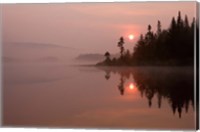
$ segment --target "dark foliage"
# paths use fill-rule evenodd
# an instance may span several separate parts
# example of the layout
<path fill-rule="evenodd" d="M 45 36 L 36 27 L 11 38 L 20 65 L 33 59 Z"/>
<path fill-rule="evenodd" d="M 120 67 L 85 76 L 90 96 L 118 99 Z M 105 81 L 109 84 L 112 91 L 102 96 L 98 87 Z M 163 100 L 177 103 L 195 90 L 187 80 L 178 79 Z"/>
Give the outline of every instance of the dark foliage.
<path fill-rule="evenodd" d="M 178 15 L 176 20 L 175 17 L 172 18 L 171 23 L 169 28 L 165 30 L 162 30 L 161 22 L 159 20 L 157 24 L 157 30 L 155 34 L 151 29 L 152 29 L 151 25 L 148 25 L 147 32 L 145 35 L 141 34 L 140 38 L 133 49 L 133 53 L 130 53 L 130 51 L 125 51 L 124 46 L 125 42 L 123 37 L 120 37 L 119 41 L 117 46 L 120 48 L 120 55 L 122 55 L 118 58 L 115 58 L 109 61 L 109 64 L 106 62 L 108 62 L 108 58 L 106 56 L 106 60 L 102 62 L 97 64 L 97 65 L 115 65 L 120 66 L 149 65 L 171 65 L 169 66 L 176 65 L 182 66 L 185 65 L 193 65 L 194 63 L 194 41 L 195 25 L 196 23 L 194 18 L 190 25 L 187 15 L 186 14 L 184 20 L 181 15 L 181 13 L 179 10 Z"/>

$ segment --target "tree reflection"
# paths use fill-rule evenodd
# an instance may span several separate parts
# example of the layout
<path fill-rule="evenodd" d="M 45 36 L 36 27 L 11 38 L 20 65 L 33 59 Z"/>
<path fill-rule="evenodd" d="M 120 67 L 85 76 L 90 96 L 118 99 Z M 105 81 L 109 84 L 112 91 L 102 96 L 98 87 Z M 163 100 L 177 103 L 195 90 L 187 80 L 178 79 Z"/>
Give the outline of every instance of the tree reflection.
<path fill-rule="evenodd" d="M 121 75 L 119 86 L 118 84 L 118 88 L 119 90 L 121 95 L 125 94 L 124 93 L 124 83 L 125 81 Z"/>
<path fill-rule="evenodd" d="M 109 80 L 110 76 L 110 71 L 106 71 L 105 79 L 108 80 Z"/>
<path fill-rule="evenodd" d="M 149 107 L 151 107 L 153 102 L 152 103 L 153 96 L 157 97 L 158 103 L 157 101 L 158 108 L 161 108 L 162 101 L 162 97 L 163 98 L 167 99 L 171 107 L 172 111 L 174 114 L 178 113 L 180 119 L 183 111 L 185 109 L 186 114 L 187 113 L 189 108 L 190 103 L 194 110 L 194 76 L 193 69 L 191 68 L 99 68 L 105 70 L 107 75 L 107 73 L 119 74 L 120 76 L 118 87 L 119 90 L 121 95 L 124 95 L 125 90 L 124 85 L 127 79 L 128 80 L 132 76 L 136 86 L 141 94 L 141 97 L 145 96 L 148 102 Z"/>

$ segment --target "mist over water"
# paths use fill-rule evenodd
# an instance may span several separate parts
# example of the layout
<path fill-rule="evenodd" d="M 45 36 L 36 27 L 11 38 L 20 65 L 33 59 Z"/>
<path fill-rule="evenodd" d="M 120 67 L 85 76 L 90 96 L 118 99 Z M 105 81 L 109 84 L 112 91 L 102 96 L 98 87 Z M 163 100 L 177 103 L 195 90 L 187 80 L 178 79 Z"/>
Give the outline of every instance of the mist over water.
<path fill-rule="evenodd" d="M 146 33 L 148 24 L 152 24 L 152 31 L 156 32 L 156 23 L 159 19 L 162 23 L 162 30 L 169 28 L 171 17 L 176 16 L 179 10 L 185 15 L 187 13 L 189 22 L 196 16 L 196 2 L 171 2 L 145 3 L 141 3 L 100 3 L 96 4 L 92 3 L 78 4 L 34 4 L 2 5 L 2 18 L 3 28 L 2 32 L 3 40 L 2 72 L 3 100 L 3 125 L 11 127 L 15 126 L 30 127 L 94 128 L 137 129 L 194 130 L 196 113 L 194 95 L 194 71 L 193 67 L 169 67 L 165 66 L 161 67 L 155 67 L 143 66 L 139 67 L 121 66 L 108 67 L 104 66 L 93 66 L 104 60 L 106 51 L 109 51 L 107 59 L 120 58 L 120 50 L 117 43 L 119 37 L 124 36 L 125 45 L 120 48 L 129 49 L 131 54 L 141 33 Z M 128 40 L 127 36 L 132 34 L 136 37 L 132 40 Z M 181 45 L 175 50 L 180 51 Z"/>
<path fill-rule="evenodd" d="M 66 48 L 44 46 L 44 44 L 35 46 L 19 44 L 13 48 L 12 56 L 8 56 L 12 49 L 4 45 L 3 72 L 3 126 L 47 127 L 97 128 L 117 128 L 140 129 L 166 129 L 193 130 L 195 126 L 194 92 L 193 77 L 194 73 L 192 67 L 103 67 L 79 66 L 81 65 L 96 64 L 96 61 L 80 61 L 75 59 L 79 51 Z"/>
<path fill-rule="evenodd" d="M 81 53 L 79 49 L 77 49 L 70 47 L 59 46 L 54 44 L 50 44 L 32 43 L 5 43 L 3 46 L 3 52 L 4 50 L 3 58 L 3 62 L 15 65 L 20 65 L 20 63 L 33 65 L 37 65 L 44 64 L 45 66 L 45 63 L 51 65 L 61 65 L 61 64 L 65 65 L 69 65 L 88 64 L 92 63 L 94 64 L 98 62 L 98 60 L 96 61 L 91 62 L 89 61 L 78 61 L 77 62 L 76 57 Z"/>
<path fill-rule="evenodd" d="M 194 95 L 193 90 L 193 73 L 191 68 L 150 68 L 146 67 L 130 68 L 126 67 L 116 68 L 110 67 L 105 68 L 78 66 L 72 66 L 62 63 L 49 63 L 39 62 L 35 63 L 3 63 L 3 78 L 4 76 L 3 85 L 3 101 L 3 116 L 3 126 L 48 127 L 98 128 L 118 128 L 141 129 L 177 129 L 186 130 L 195 128 L 195 122 L 193 100 Z M 159 97 L 162 97 L 159 107 Z M 130 88 L 130 84 L 133 84 L 133 89 Z M 149 99 L 151 100 L 151 104 L 149 104 Z M 175 112 L 172 111 L 174 106 Z"/>

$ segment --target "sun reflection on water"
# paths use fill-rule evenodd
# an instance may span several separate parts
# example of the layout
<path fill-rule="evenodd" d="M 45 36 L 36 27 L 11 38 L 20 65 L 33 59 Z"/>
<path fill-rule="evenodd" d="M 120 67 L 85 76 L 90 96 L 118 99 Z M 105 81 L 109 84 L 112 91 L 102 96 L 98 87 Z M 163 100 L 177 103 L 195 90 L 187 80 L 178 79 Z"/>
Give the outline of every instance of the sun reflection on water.
<path fill-rule="evenodd" d="M 129 83 L 128 83 L 127 87 L 126 85 L 127 93 L 134 93 L 138 90 L 137 89 L 136 85 L 132 82 L 131 82 Z"/>

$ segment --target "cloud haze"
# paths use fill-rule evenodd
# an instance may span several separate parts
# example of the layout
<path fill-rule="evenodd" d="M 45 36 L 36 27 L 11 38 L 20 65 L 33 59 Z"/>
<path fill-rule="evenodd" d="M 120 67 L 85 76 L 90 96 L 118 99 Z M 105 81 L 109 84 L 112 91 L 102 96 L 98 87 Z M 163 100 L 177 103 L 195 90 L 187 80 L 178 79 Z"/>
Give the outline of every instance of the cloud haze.
<path fill-rule="evenodd" d="M 190 23 L 192 19 L 196 14 L 196 2 L 133 2 L 131 3 L 86 3 L 52 4 L 8 4 L 2 6 L 3 30 L 2 29 L 4 53 L 12 55 L 11 49 L 7 47 L 7 43 L 13 42 L 22 43 L 32 43 L 49 44 L 49 46 L 54 46 L 52 44 L 63 47 L 69 47 L 80 50 L 72 55 L 71 52 L 65 52 L 65 56 L 75 56 L 82 53 L 103 53 L 107 50 L 113 53 L 118 52 L 117 41 L 120 36 L 124 36 L 126 39 L 126 48 L 132 49 L 139 35 L 145 32 L 148 24 L 152 25 L 154 32 L 156 29 L 157 20 L 161 20 L 162 28 L 168 28 L 172 17 L 177 15 L 179 9 L 182 13 L 182 16 L 188 14 Z M 129 33 L 133 33 L 137 38 L 132 42 L 128 41 L 126 37 Z"/>

